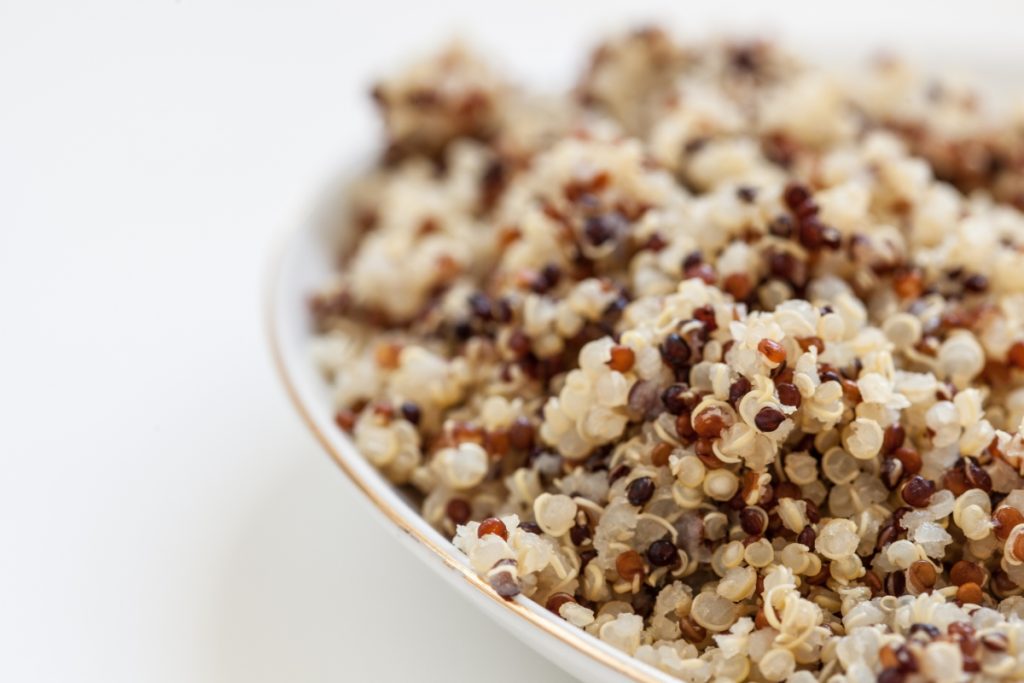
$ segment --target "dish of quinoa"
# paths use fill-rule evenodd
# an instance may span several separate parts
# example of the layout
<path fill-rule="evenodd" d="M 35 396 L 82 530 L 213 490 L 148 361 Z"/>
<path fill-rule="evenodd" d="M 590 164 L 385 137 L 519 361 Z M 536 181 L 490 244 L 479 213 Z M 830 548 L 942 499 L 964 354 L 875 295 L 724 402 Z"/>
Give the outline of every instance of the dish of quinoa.
<path fill-rule="evenodd" d="M 600 640 L 683 681 L 897 682 L 1023 681 L 1024 660 L 1024 116 L 994 112 L 969 85 L 927 77 L 894 58 L 876 59 L 852 75 L 811 66 L 766 41 L 681 42 L 653 27 L 614 37 L 597 46 L 573 89 L 560 97 L 526 92 L 458 44 L 442 50 L 372 88 L 386 137 L 377 161 L 348 187 L 338 271 L 310 300 L 317 331 L 312 355 L 332 387 L 337 422 L 364 457 L 411 499 L 500 597 L 527 597 Z"/>

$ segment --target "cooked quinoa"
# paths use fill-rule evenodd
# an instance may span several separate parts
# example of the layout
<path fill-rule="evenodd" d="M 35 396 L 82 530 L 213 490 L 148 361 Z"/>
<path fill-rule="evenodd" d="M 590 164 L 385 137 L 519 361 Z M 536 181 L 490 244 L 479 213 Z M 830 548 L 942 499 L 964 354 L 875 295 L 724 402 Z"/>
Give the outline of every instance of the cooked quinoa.
<path fill-rule="evenodd" d="M 460 46 L 449 48 L 373 88 L 387 137 L 379 162 L 352 185 L 345 229 L 352 237 L 338 273 L 311 301 L 319 332 L 314 355 L 334 387 L 338 424 L 383 475 L 418 499 L 425 519 L 448 535 L 500 596 L 523 595 L 618 649 L 685 681 L 897 682 L 1024 681 L 1024 119 L 993 115 L 965 87 L 919 77 L 898 60 L 880 60 L 851 78 L 820 71 L 762 41 L 682 45 L 656 28 L 612 38 L 596 49 L 574 91 L 558 99 L 523 92 Z"/>

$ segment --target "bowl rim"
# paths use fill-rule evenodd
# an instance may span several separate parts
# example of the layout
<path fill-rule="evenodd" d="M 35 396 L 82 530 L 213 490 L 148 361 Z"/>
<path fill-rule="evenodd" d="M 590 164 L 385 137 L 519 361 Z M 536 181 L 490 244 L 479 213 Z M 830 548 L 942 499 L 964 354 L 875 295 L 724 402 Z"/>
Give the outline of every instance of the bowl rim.
<path fill-rule="evenodd" d="M 414 509 L 404 512 L 398 509 L 377 490 L 377 486 L 392 486 L 375 468 L 371 471 L 380 481 L 372 482 L 353 465 L 334 439 L 346 444 L 353 453 L 359 452 L 347 435 L 340 433 L 329 436 L 304 398 L 290 369 L 282 335 L 285 325 L 281 303 L 286 265 L 290 254 L 300 236 L 314 228 L 316 220 L 307 220 L 282 230 L 270 248 L 264 295 L 264 331 L 277 375 L 298 415 L 323 449 L 356 487 L 389 522 L 411 539 L 426 549 L 479 593 L 531 626 L 535 627 L 591 660 L 636 683 L 665 683 L 676 679 L 650 665 L 612 647 L 586 632 L 550 614 L 539 604 L 521 595 L 511 600 L 503 599 L 465 563 L 460 562 L 455 554 L 457 550 L 449 541 L 447 549 L 416 526 L 407 515 L 419 515 Z"/>

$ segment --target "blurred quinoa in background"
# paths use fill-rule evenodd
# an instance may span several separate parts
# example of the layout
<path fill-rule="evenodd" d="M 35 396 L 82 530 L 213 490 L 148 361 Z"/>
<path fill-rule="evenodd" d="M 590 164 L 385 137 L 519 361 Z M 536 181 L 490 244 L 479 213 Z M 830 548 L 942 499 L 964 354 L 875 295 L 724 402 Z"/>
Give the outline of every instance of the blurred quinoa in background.
<path fill-rule="evenodd" d="M 600 639 L 684 681 L 949 682 L 1024 681 L 1024 120 L 988 116 L 975 92 L 916 76 L 899 61 L 880 60 L 859 77 L 839 78 L 804 65 L 765 41 L 683 45 L 656 28 L 614 37 L 596 49 L 576 89 L 563 99 L 545 99 L 518 89 L 461 47 L 452 47 L 373 88 L 388 138 L 379 163 L 352 186 L 348 229 L 355 238 L 336 277 L 310 303 L 320 332 L 313 354 L 335 387 L 338 425 L 390 480 L 417 494 L 425 519 L 452 537 L 479 575 L 506 599 L 522 594 Z"/>

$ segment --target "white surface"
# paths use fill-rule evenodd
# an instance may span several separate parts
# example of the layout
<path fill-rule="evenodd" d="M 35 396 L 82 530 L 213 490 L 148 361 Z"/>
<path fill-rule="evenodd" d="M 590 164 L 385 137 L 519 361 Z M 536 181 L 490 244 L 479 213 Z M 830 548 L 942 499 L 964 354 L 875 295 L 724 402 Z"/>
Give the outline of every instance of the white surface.
<path fill-rule="evenodd" d="M 699 5 L 719 18 L 692 17 L 693 3 L 662 3 L 662 11 L 624 12 L 607 3 L 461 3 L 341 3 L 260 5 L 207 2 L 41 3 L 0 1 L 0 587 L 0 681 L 333 681 L 474 680 L 473 672 L 486 671 L 489 682 L 565 679 L 479 615 L 380 533 L 343 478 L 299 424 L 272 374 L 262 332 L 262 281 L 273 233 L 304 216 L 322 181 L 372 129 L 363 93 L 368 77 L 460 25 L 525 77 L 565 82 L 585 33 L 620 24 L 615 17 L 672 15 L 691 32 L 706 24 L 789 25 L 805 46 L 902 44 L 918 51 L 939 43 L 944 56 L 984 50 L 985 64 L 1016 56 L 1014 38 L 1021 24 L 1014 3 L 970 3 L 971 14 L 938 13 L 932 3 L 879 3 L 865 16 L 863 4 L 760 2 L 756 11 L 731 2 Z"/>

